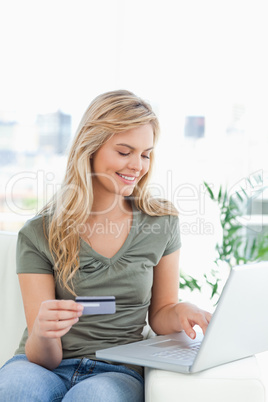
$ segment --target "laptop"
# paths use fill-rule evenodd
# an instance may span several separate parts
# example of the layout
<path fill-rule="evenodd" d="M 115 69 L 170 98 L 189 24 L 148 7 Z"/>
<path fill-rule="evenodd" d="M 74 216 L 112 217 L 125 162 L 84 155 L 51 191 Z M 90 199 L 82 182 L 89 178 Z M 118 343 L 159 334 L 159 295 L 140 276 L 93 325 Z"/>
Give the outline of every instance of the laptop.
<path fill-rule="evenodd" d="M 98 359 L 131 364 L 160 369 L 183 373 L 193 373 L 243 358 L 268 350 L 268 261 L 261 262 L 236 266 L 232 269 L 221 295 L 216 309 L 205 334 L 197 332 L 197 337 L 193 340 L 188 337 L 184 331 L 162 336 L 156 336 L 150 339 L 96 351 L 96 355 Z"/>

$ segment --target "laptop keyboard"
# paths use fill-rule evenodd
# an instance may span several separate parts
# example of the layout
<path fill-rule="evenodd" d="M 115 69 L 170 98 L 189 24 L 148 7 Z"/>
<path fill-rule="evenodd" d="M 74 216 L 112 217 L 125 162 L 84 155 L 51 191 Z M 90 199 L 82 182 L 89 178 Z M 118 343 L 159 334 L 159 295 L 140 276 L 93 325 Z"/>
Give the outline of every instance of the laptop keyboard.
<path fill-rule="evenodd" d="M 186 348 L 181 348 L 181 347 L 169 349 L 170 350 L 162 350 L 159 352 L 154 352 L 153 356 L 165 358 L 169 359 L 170 358 L 174 359 L 186 360 L 193 359 L 196 355 L 200 347 L 201 343 L 202 342 L 198 342 L 191 344 L 191 346 Z"/>

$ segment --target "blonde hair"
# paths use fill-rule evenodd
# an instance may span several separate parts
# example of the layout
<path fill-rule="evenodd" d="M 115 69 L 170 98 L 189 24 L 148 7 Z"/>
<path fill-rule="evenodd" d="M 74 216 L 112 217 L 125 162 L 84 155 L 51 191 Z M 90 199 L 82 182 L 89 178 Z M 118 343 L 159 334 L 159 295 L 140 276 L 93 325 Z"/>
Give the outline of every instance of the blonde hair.
<path fill-rule="evenodd" d="M 79 268 L 80 235 L 77 227 L 85 223 L 91 210 L 93 202 L 92 174 L 90 158 L 99 148 L 115 134 L 146 124 L 152 124 L 155 144 L 159 135 L 159 122 L 150 105 L 129 91 L 122 90 L 103 93 L 94 99 L 86 111 L 80 123 L 69 153 L 66 172 L 61 188 L 47 205 L 42 209 L 41 214 L 48 218 L 48 224 L 44 224 L 50 250 L 53 257 L 57 276 L 64 286 L 74 295 L 72 287 L 72 280 L 75 273 Z M 154 155 L 152 150 L 150 157 L 150 169 L 139 182 L 132 194 L 136 208 L 152 216 L 170 215 L 177 215 L 177 211 L 172 204 L 164 200 L 159 200 L 152 198 L 147 187 L 151 174 Z"/>

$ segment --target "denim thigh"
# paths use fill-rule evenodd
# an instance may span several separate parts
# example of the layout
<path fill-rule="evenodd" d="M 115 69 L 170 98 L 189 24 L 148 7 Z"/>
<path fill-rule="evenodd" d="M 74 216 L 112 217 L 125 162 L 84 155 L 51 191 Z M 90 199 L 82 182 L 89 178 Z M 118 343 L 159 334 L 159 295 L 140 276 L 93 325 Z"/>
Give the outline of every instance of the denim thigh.
<path fill-rule="evenodd" d="M 25 355 L 16 355 L 3 366 L 0 371 L 0 401 L 19 402 L 39 401 L 42 402 L 56 402 L 61 401 L 67 391 L 66 385 L 65 385 L 63 380 L 56 374 L 49 370 L 36 364 L 29 362 Z"/>
<path fill-rule="evenodd" d="M 102 402 L 144 402 L 144 380 L 137 372 L 122 365 L 115 365 L 99 361 L 96 361 L 85 358 L 82 359 L 73 376 L 70 390 L 68 391 L 63 399 L 64 402 L 79 401 Z M 55 370 L 61 376 L 62 364 L 59 368 Z M 67 366 L 68 361 L 64 362 Z"/>
<path fill-rule="evenodd" d="M 61 363 L 55 370 L 51 371 L 29 361 L 25 355 L 17 355 L 8 361 L 0 370 L 0 400 L 12 402 L 22 402 L 37 401 L 44 402 L 73 401 L 79 400 L 96 402 L 99 401 L 104 402 L 108 401 L 125 402 L 126 400 L 136 402 L 142 402 L 144 399 L 144 382 L 142 377 L 135 371 L 128 368 L 123 365 L 115 365 L 103 362 L 91 360 L 87 358 L 79 359 L 64 359 Z"/>

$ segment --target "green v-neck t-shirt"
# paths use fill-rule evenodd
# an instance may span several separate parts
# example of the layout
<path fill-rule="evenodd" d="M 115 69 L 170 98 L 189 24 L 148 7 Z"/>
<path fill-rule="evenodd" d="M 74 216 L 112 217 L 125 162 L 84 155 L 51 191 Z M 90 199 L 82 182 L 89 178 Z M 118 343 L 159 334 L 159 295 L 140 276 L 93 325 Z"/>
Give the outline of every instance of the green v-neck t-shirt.
<path fill-rule="evenodd" d="M 89 358 L 94 360 L 96 350 L 143 340 L 142 332 L 145 325 L 148 309 L 150 304 L 154 270 L 162 257 L 179 249 L 181 245 L 178 217 L 169 215 L 154 217 L 148 215 L 136 209 L 133 204 L 133 216 L 130 230 L 127 238 L 117 253 L 111 258 L 104 257 L 91 248 L 84 240 L 80 240 L 79 262 L 80 266 L 73 279 L 74 292 L 79 296 L 115 296 L 116 302 L 116 314 L 100 315 L 84 315 L 80 317 L 78 322 L 62 337 L 63 359 L 72 358 Z M 54 274 L 54 262 L 43 229 L 43 217 L 39 215 L 28 221 L 19 232 L 17 246 L 17 273 Z M 74 299 L 74 296 L 55 279 L 56 299 Z M 25 353 L 25 345 L 28 335 L 26 327 L 19 346 L 15 354 Z"/>

